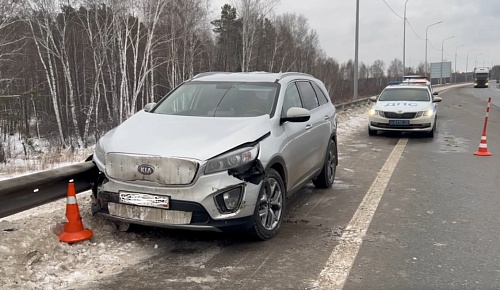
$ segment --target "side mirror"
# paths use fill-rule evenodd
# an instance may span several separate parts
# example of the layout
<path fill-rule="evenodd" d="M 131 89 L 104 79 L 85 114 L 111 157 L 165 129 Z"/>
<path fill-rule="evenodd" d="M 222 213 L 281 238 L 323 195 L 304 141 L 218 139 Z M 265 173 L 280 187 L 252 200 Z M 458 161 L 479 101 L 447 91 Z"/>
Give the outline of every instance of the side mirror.
<path fill-rule="evenodd" d="M 441 102 L 442 100 L 442 98 L 440 97 L 435 97 L 433 100 L 433 102 Z"/>
<path fill-rule="evenodd" d="M 146 112 L 150 112 L 156 104 L 154 101 L 153 103 L 149 103 L 144 106 L 144 111 Z"/>
<path fill-rule="evenodd" d="M 436 96 L 440 93 L 437 92 L 433 92 L 433 95 Z"/>
<path fill-rule="evenodd" d="M 373 96 L 368 99 L 372 102 L 377 102 L 378 96 Z"/>
<path fill-rule="evenodd" d="M 287 122 L 305 122 L 309 120 L 310 118 L 310 111 L 304 108 L 294 107 L 291 108 L 287 110 L 286 117 L 281 117 L 281 123 Z"/>

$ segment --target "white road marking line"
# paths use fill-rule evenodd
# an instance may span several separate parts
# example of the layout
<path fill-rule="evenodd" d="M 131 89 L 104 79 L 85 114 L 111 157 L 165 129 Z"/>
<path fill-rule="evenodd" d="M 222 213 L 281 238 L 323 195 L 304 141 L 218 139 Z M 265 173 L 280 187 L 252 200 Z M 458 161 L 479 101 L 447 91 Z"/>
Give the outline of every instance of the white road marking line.
<path fill-rule="evenodd" d="M 335 248 L 330 256 L 328 261 L 314 284 L 314 289 L 342 289 L 346 281 L 372 219 L 389 181 L 396 166 L 408 141 L 407 137 L 398 141 L 398 142 L 375 179 L 360 205 L 340 238 L 340 242 Z"/>

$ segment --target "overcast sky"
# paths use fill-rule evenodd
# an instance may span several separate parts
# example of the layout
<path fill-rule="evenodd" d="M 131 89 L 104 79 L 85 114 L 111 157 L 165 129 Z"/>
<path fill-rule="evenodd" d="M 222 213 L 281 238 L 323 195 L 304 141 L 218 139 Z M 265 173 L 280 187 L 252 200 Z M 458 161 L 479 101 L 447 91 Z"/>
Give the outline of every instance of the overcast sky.
<path fill-rule="evenodd" d="M 500 0 L 407 0 L 406 15 L 408 21 L 406 27 L 406 65 L 415 67 L 425 60 L 425 47 L 426 27 L 441 20 L 443 23 L 432 26 L 428 29 L 428 63 L 440 62 L 443 42 L 445 38 L 455 36 L 444 41 L 444 61 L 452 61 L 452 69 L 455 69 L 455 54 L 457 50 L 457 71 L 465 71 L 468 53 L 468 71 L 472 70 L 477 61 L 477 66 L 485 66 L 500 65 Z M 331 57 L 342 63 L 354 58 L 354 48 L 356 13 L 356 0 L 282 0 L 275 10 L 275 14 L 292 13 L 305 16 L 308 20 L 311 28 L 316 30 L 319 36 L 321 48 Z M 387 68 L 392 60 L 396 58 L 403 60 L 404 0 L 379 0 L 360 0 L 359 60 L 370 66 L 377 59 L 383 60 Z M 232 0 L 213 0 L 214 11 L 226 3 L 232 4 Z M 214 15 L 220 15 L 220 11 Z"/>

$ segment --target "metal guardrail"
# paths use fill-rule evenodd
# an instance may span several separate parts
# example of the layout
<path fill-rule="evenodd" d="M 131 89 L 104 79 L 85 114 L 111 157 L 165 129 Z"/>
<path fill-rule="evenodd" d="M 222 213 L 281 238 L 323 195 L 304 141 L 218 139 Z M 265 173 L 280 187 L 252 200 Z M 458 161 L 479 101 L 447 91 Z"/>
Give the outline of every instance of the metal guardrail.
<path fill-rule="evenodd" d="M 343 110 L 362 104 L 371 102 L 369 101 L 370 97 L 365 97 L 357 100 L 346 102 L 338 104 L 335 104 L 335 108 L 338 110 Z"/>
<path fill-rule="evenodd" d="M 41 172 L 0 181 L 0 218 L 16 213 L 51 202 L 66 196 L 68 181 L 74 179 L 75 189 L 78 192 L 82 192 L 90 189 L 93 181 L 97 179 L 98 171 L 92 160 L 81 163 Z"/>

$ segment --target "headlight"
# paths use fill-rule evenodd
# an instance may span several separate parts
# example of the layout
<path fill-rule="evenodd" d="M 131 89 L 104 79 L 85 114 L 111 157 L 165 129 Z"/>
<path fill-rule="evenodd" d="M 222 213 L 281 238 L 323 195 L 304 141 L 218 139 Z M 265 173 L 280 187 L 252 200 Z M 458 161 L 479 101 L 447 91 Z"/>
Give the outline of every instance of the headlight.
<path fill-rule="evenodd" d="M 235 150 L 214 158 L 207 162 L 205 170 L 205 174 L 208 174 L 227 170 L 238 167 L 243 166 L 252 162 L 256 159 L 259 152 L 259 145 L 252 147 L 246 147 Z"/>
<path fill-rule="evenodd" d="M 428 109 L 430 110 L 422 111 L 418 111 L 415 116 L 415 118 L 421 117 L 422 116 L 432 116 L 434 114 L 434 110 L 432 109 Z"/>
<path fill-rule="evenodd" d="M 369 114 L 370 116 L 377 115 L 378 115 L 382 117 L 386 117 L 384 116 L 384 112 L 379 110 L 371 109 L 369 110 Z"/>
<path fill-rule="evenodd" d="M 432 116 L 434 114 L 434 110 L 432 109 L 428 110 L 427 109 L 424 113 L 424 116 Z"/>

